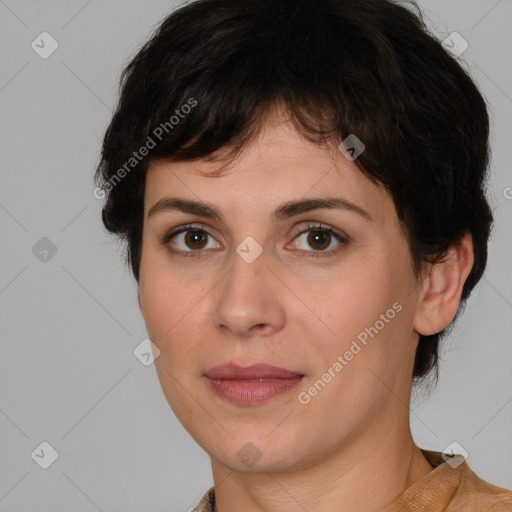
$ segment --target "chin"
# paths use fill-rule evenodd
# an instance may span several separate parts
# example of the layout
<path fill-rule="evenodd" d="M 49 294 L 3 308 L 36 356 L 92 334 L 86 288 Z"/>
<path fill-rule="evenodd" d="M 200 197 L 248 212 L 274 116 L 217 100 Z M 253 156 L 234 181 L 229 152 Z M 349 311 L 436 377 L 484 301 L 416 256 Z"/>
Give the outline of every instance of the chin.
<path fill-rule="evenodd" d="M 215 450 L 209 451 L 206 447 L 205 449 L 210 455 L 214 459 L 231 470 L 241 473 L 276 473 L 298 469 L 302 466 L 308 465 L 305 461 L 301 459 L 301 454 L 297 453 L 297 447 L 302 444 L 293 445 L 285 442 L 284 438 L 276 438 L 271 441 L 263 436 L 260 441 L 251 441 L 249 437 L 242 439 L 238 437 L 236 439 L 230 438 L 227 445 L 223 448 L 216 445 Z"/>

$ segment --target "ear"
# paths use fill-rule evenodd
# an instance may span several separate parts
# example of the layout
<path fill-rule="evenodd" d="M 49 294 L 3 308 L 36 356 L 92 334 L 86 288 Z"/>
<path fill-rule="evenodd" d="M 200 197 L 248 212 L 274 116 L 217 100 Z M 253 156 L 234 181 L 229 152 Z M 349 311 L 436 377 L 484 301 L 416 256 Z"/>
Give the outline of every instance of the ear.
<path fill-rule="evenodd" d="M 451 246 L 447 255 L 443 260 L 432 266 L 430 273 L 424 280 L 422 297 L 415 317 L 414 328 L 420 335 L 431 335 L 442 331 L 455 317 L 461 298 L 463 286 L 472 268 L 474 259 L 472 235 L 468 232 L 455 244 Z"/>

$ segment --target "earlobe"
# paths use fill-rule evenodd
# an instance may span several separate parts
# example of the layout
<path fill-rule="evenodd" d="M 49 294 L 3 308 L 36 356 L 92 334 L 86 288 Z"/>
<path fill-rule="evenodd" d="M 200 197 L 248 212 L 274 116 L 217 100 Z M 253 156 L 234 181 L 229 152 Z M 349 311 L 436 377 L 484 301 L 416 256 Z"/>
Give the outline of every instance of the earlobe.
<path fill-rule="evenodd" d="M 466 233 L 457 243 L 451 246 L 448 253 L 444 259 L 432 266 L 430 273 L 425 279 L 421 300 L 415 317 L 414 328 L 419 334 L 427 336 L 438 333 L 448 326 L 455 316 L 458 309 L 464 284 L 472 268 L 474 260 L 472 237 L 470 233 Z"/>

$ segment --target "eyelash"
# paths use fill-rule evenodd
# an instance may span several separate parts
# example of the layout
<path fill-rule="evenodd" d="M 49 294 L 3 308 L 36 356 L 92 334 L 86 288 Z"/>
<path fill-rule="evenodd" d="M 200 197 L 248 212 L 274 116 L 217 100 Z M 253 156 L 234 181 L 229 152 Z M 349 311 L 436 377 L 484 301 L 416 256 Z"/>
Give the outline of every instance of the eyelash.
<path fill-rule="evenodd" d="M 342 235 L 334 230 L 317 223 L 308 225 L 305 229 L 301 231 L 294 236 L 293 240 L 308 232 L 313 230 L 331 234 L 340 244 L 338 247 L 329 251 L 300 251 L 303 252 L 310 252 L 309 257 L 327 257 L 335 254 L 348 245 L 351 239 L 346 235 Z M 160 239 L 160 243 L 166 247 L 174 237 L 182 233 L 192 231 L 206 234 L 208 236 L 213 238 L 204 225 L 200 224 L 189 224 L 180 227 L 167 233 Z M 181 255 L 185 257 L 201 257 L 204 251 L 200 250 L 192 251 L 185 251 L 170 249 L 173 253 Z"/>

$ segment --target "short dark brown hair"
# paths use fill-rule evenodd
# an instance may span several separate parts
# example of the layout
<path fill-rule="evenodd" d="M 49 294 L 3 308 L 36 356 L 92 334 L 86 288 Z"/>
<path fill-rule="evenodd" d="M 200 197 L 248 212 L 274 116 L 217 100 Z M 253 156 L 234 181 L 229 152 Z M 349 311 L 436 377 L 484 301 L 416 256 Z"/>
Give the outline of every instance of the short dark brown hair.
<path fill-rule="evenodd" d="M 107 194 L 101 217 L 107 230 L 126 241 L 125 257 L 138 283 L 142 241 L 145 177 L 149 162 L 165 158 L 177 161 L 190 161 L 208 156 L 220 149 L 229 149 L 229 158 L 236 156 L 262 128 L 267 115 L 278 106 L 285 106 L 298 132 L 312 143 L 340 142 L 353 133 L 367 146 L 355 162 L 364 175 L 390 192 L 409 244 L 416 274 L 427 264 L 442 260 L 448 248 L 469 231 L 473 239 L 475 263 L 465 283 L 457 316 L 445 330 L 430 336 L 420 336 L 413 372 L 415 383 L 435 368 L 436 383 L 438 375 L 438 344 L 465 306 L 466 300 L 484 272 L 493 217 L 484 193 L 489 157 L 489 121 L 485 100 L 464 68 L 427 29 L 418 8 L 410 2 L 407 6 L 388 0 L 196 0 L 172 12 L 124 69 L 120 83 L 120 101 L 105 135 L 95 181 Z"/>

